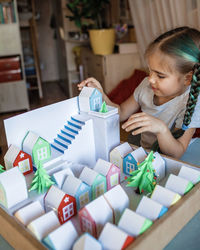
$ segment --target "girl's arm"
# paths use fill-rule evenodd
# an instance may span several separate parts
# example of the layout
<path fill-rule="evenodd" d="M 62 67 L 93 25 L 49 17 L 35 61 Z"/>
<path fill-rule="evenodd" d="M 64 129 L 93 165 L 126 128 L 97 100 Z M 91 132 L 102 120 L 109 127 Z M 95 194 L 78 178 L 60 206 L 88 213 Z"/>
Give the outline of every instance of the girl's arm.
<path fill-rule="evenodd" d="M 119 112 L 120 117 L 120 121 L 124 121 L 129 118 L 130 115 L 138 111 L 140 107 L 138 103 L 137 103 L 132 95 L 125 101 L 120 105 L 113 103 L 104 92 L 102 87 L 100 83 L 94 78 L 89 78 L 85 80 L 78 84 L 78 89 L 81 90 L 84 86 L 97 88 L 102 94 L 104 100 L 108 105 L 117 107 Z"/>
<path fill-rule="evenodd" d="M 167 155 L 171 156 L 175 158 L 180 158 L 184 153 L 185 152 L 192 137 L 195 132 L 195 128 L 191 128 L 185 131 L 183 135 L 178 139 L 175 139 L 171 133 L 171 132 L 167 126 L 163 121 L 159 119 L 149 115 L 143 112 L 139 113 L 138 113 L 131 115 L 129 119 L 122 126 L 122 128 L 126 130 L 128 132 L 132 130 L 134 130 L 131 134 L 135 135 L 139 134 L 143 132 L 151 132 L 155 134 L 156 134 L 161 152 Z"/>

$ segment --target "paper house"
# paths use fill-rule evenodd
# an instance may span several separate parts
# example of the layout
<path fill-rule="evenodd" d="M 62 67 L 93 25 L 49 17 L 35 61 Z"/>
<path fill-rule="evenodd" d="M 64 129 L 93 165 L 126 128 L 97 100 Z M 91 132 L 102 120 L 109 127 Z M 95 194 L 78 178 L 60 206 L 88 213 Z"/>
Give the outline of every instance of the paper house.
<path fill-rule="evenodd" d="M 0 204 L 9 209 L 10 208 L 22 201 L 28 198 L 28 195 L 26 181 L 24 176 L 19 169 L 20 168 L 12 168 L 0 174 Z"/>
<path fill-rule="evenodd" d="M 120 183 L 120 172 L 121 172 L 119 167 L 109 162 L 102 159 L 98 159 L 98 160 L 93 170 L 94 170 L 99 173 L 106 177 L 107 185 L 107 190 L 109 190 Z"/>
<path fill-rule="evenodd" d="M 91 111 L 99 111 L 101 107 L 102 103 L 102 95 L 99 90 L 96 89 L 91 87 L 83 87 L 79 95 L 79 103 L 80 111 L 88 112 Z"/>
<path fill-rule="evenodd" d="M 168 210 L 169 209 L 159 203 L 145 196 L 144 195 L 140 202 L 138 206 L 137 205 L 136 213 L 139 214 L 152 221 L 154 221 L 164 215 Z"/>
<path fill-rule="evenodd" d="M 156 152 L 153 154 L 155 158 L 154 157 L 153 163 L 153 167 L 155 171 L 156 177 L 157 175 L 157 180 L 158 182 L 162 180 L 165 176 L 165 162 L 164 160 L 158 152 Z"/>
<path fill-rule="evenodd" d="M 63 250 L 68 249 L 72 249 L 72 247 L 75 241 L 78 237 L 78 234 L 76 230 L 71 221 L 69 221 L 67 222 L 56 229 L 47 235 L 42 241 L 48 248 L 49 249 Z"/>
<path fill-rule="evenodd" d="M 152 199 L 157 202 L 168 208 L 174 204 L 178 201 L 180 200 L 181 196 L 178 194 L 168 189 L 157 184 L 151 196 L 151 200 Z"/>
<path fill-rule="evenodd" d="M 38 240 L 42 240 L 45 237 L 52 231 L 59 227 L 60 225 L 58 218 L 54 211 L 49 211 L 51 212 L 46 213 L 38 218 L 30 222 L 27 226 L 27 227 L 35 236 Z"/>
<path fill-rule="evenodd" d="M 121 144 L 113 149 L 110 153 L 110 162 L 119 167 L 120 167 L 122 173 L 123 171 L 123 160 L 125 156 L 133 151 L 133 150 L 130 145 L 126 142 L 122 144 Z"/>
<path fill-rule="evenodd" d="M 125 232 L 115 225 L 110 223 L 107 223 L 104 227 L 99 237 L 99 240 L 103 247 L 103 249 L 110 249 L 119 250 L 124 249 L 130 245 L 134 240 L 134 237 L 133 237 L 129 235 Z"/>
<path fill-rule="evenodd" d="M 83 207 L 89 203 L 92 200 L 91 195 L 91 187 L 79 179 L 71 175 L 70 175 L 68 176 L 67 176 L 62 187 L 62 189 L 63 191 L 71 196 L 75 197 L 76 199 L 77 210 L 81 209 Z"/>
<path fill-rule="evenodd" d="M 122 185 L 117 185 L 112 189 L 108 191 L 103 195 L 105 199 L 108 203 L 112 209 L 113 215 L 113 223 L 116 224 L 117 224 L 121 216 L 125 209 L 129 207 L 129 199 L 126 193 L 122 187 L 120 186 Z"/>
<path fill-rule="evenodd" d="M 142 147 L 140 147 L 136 149 L 130 153 L 125 157 L 124 156 L 123 165 L 123 172 L 128 175 L 133 171 L 137 170 L 137 166 L 142 162 L 143 162 L 147 155 L 145 151 Z"/>
<path fill-rule="evenodd" d="M 13 167 L 19 167 L 20 171 L 25 175 L 30 173 L 33 171 L 32 160 L 30 155 L 24 152 L 17 147 L 13 145 L 10 145 L 10 146 L 4 157 L 5 167 L 7 170 Z"/>
<path fill-rule="evenodd" d="M 63 169 L 53 174 L 52 177 L 53 180 L 60 189 L 61 189 L 64 182 L 64 181 L 68 175 L 70 175 L 74 176 L 74 175 L 71 169 L 69 168 L 65 168 L 67 169 Z"/>
<path fill-rule="evenodd" d="M 141 234 L 147 230 L 153 223 L 152 221 L 146 218 L 127 208 L 122 215 L 118 224 L 118 227 L 122 230 L 126 232 L 128 234 L 134 237 L 135 237 Z"/>
<path fill-rule="evenodd" d="M 198 183 L 199 181 L 200 183 L 200 171 L 199 171 L 195 169 L 190 168 L 185 166 L 182 166 L 179 172 L 178 176 L 183 178 L 187 180 L 192 182 L 194 185 Z"/>
<path fill-rule="evenodd" d="M 171 174 L 170 174 L 165 185 L 166 188 L 175 192 L 181 195 L 181 196 L 185 194 L 190 191 L 193 187 L 194 186 L 191 181 L 189 181 L 179 176 L 178 176 Z"/>
<path fill-rule="evenodd" d="M 81 235 L 79 239 L 75 242 L 73 246 L 73 250 L 87 250 L 91 249 L 98 250 L 102 250 L 102 248 L 101 243 L 92 236 L 90 234 L 86 233 L 85 233 Z"/>
<path fill-rule="evenodd" d="M 58 217 L 61 224 L 65 223 L 67 221 L 77 213 L 76 205 L 76 201 L 75 198 L 67 194 L 56 186 L 51 186 L 44 198 L 44 202 L 46 211 L 48 211 L 52 209 L 55 211 L 57 211 Z"/>
<path fill-rule="evenodd" d="M 38 200 L 29 204 L 24 207 L 23 207 L 16 211 L 14 215 L 20 222 L 26 226 L 32 221 L 41 216 L 45 213 L 44 209 Z"/>
<path fill-rule="evenodd" d="M 98 237 L 103 227 L 106 223 L 107 222 L 113 222 L 113 213 L 111 208 L 103 196 L 100 196 L 81 209 L 78 214 L 79 216 L 80 225 L 82 233 L 83 232 L 87 232 L 94 236 L 96 238 Z"/>
<path fill-rule="evenodd" d="M 26 135 L 24 139 L 23 138 L 22 147 L 23 151 L 27 153 L 32 156 L 32 160 L 34 165 L 37 166 L 39 162 L 43 162 L 49 159 L 51 155 L 51 148 L 49 143 L 44 139 L 38 135 L 31 131 L 29 131 Z"/>
<path fill-rule="evenodd" d="M 101 195 L 106 192 L 107 188 L 106 179 L 106 177 L 100 174 L 92 169 L 88 168 L 89 167 L 84 167 L 84 168 L 81 173 L 79 177 L 79 179 L 88 184 L 91 188 L 92 195 L 92 199 L 95 199 Z"/>

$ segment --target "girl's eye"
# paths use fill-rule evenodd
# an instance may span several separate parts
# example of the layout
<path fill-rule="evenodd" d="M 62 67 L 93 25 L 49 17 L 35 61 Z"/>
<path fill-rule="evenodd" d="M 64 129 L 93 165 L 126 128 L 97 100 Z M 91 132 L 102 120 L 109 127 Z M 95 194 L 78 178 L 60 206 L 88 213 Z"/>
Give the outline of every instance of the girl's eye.
<path fill-rule="evenodd" d="M 163 79 L 166 77 L 162 75 L 158 75 L 157 74 L 158 78 Z"/>

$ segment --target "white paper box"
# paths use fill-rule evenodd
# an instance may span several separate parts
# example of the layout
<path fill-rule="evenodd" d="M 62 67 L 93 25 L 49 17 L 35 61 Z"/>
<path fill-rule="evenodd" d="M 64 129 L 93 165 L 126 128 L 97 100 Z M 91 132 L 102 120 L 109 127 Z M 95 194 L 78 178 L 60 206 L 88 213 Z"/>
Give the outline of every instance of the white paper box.
<path fill-rule="evenodd" d="M 51 232 L 60 226 L 60 224 L 57 216 L 54 211 L 51 211 L 47 213 L 32 221 L 32 222 L 27 225 L 27 228 L 35 235 L 38 240 L 42 240 L 45 237 Z"/>
<path fill-rule="evenodd" d="M 64 224 L 60 226 L 49 234 L 43 240 L 43 241 L 47 247 L 51 249 L 62 250 L 71 249 L 73 245 L 73 244 L 78 237 L 78 236 L 77 232 L 71 221 L 69 221 Z"/>
<path fill-rule="evenodd" d="M 115 225 L 110 223 L 106 223 L 99 237 L 99 241 L 100 241 L 103 247 L 103 249 L 110 250 L 119 250 L 124 249 L 130 244 L 133 242 L 134 238 L 129 235 L 125 232 Z"/>
<path fill-rule="evenodd" d="M 83 233 L 85 234 L 81 235 L 79 239 L 75 242 L 73 246 L 73 250 L 102 250 L 102 247 L 99 241 L 94 238 L 94 237 L 87 233 Z"/>
<path fill-rule="evenodd" d="M 64 169 L 55 173 L 52 175 L 53 179 L 56 183 L 59 188 L 62 188 L 62 186 L 66 177 L 69 175 L 75 176 L 74 175 L 71 169 L 69 168 L 65 168 L 67 169 Z"/>
<path fill-rule="evenodd" d="M 40 203 L 39 201 L 35 201 L 22 208 L 15 212 L 14 216 L 22 223 L 26 226 L 32 221 L 41 216 L 45 213 L 44 209 Z"/>
<path fill-rule="evenodd" d="M 165 162 L 164 160 L 158 152 L 155 152 L 154 155 L 155 158 L 152 165 L 153 165 L 153 167 L 155 170 L 156 176 L 157 174 L 157 180 L 158 182 L 162 180 L 165 176 Z"/>
<path fill-rule="evenodd" d="M 198 183 L 200 180 L 200 171 L 190 168 L 183 166 L 182 166 L 179 172 L 178 176 L 179 176 L 187 180 L 192 182 L 194 184 Z"/>

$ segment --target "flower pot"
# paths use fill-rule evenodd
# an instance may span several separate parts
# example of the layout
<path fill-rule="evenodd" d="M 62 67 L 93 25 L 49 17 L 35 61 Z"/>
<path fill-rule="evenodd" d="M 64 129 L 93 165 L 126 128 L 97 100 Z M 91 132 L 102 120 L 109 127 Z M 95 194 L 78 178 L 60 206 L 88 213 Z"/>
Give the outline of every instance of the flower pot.
<path fill-rule="evenodd" d="M 89 30 L 90 43 L 94 54 L 101 55 L 105 55 L 112 54 L 113 52 L 114 47 L 115 43 L 115 29 L 91 29 L 93 30 Z"/>

